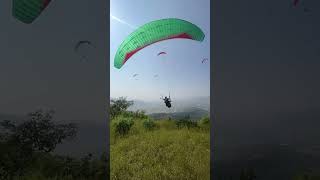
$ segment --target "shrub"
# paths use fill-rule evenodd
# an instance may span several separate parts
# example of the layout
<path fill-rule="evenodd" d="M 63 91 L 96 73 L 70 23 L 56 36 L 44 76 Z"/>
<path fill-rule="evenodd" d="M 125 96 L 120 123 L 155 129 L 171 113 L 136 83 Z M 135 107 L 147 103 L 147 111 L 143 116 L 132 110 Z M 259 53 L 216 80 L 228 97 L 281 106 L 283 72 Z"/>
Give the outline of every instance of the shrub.
<path fill-rule="evenodd" d="M 198 126 L 197 122 L 191 120 L 189 116 L 186 117 L 181 119 L 177 121 L 176 120 L 176 125 L 178 128 L 182 128 L 187 127 L 189 130 L 189 128 L 198 127 Z"/>
<path fill-rule="evenodd" d="M 129 130 L 130 130 L 134 123 L 135 122 L 131 119 L 133 118 L 127 117 L 120 117 L 118 118 L 117 118 L 115 122 L 113 124 L 115 128 L 115 132 L 118 134 L 123 136 L 124 135 L 128 134 Z"/>
<path fill-rule="evenodd" d="M 122 116 L 127 117 L 132 117 L 136 119 L 145 119 L 149 117 L 146 115 L 145 116 L 145 112 L 146 111 L 138 110 L 134 112 L 132 111 L 123 111 L 121 114 Z"/>
<path fill-rule="evenodd" d="M 153 121 L 155 120 L 147 119 L 143 121 L 143 125 L 145 129 L 150 130 L 152 130 L 156 128 L 156 123 Z"/>
<path fill-rule="evenodd" d="M 198 123 L 199 127 L 201 127 L 203 129 L 210 129 L 210 119 L 207 115 L 206 117 L 201 118 Z"/>
<path fill-rule="evenodd" d="M 134 112 L 134 116 L 135 118 L 144 119 L 149 118 L 147 117 L 149 116 L 145 115 L 145 111 L 141 110 L 136 110 L 138 111 Z"/>
<path fill-rule="evenodd" d="M 202 119 L 198 122 L 201 123 L 199 124 L 206 125 L 210 124 L 210 118 L 208 116 L 201 118 Z"/>
<path fill-rule="evenodd" d="M 121 115 L 118 115 L 126 118 L 133 117 L 133 113 L 130 111 L 125 111 L 121 112 Z"/>
<path fill-rule="evenodd" d="M 169 130 L 176 129 L 177 127 L 175 121 L 171 120 L 160 120 L 156 122 L 161 129 L 164 129 Z"/>

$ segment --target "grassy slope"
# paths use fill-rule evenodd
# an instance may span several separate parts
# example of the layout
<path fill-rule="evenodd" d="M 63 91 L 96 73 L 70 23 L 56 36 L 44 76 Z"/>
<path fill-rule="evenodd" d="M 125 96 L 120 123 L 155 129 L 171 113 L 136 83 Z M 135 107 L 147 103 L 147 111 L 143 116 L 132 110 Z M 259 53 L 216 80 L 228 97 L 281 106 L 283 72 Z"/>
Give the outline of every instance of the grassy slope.
<path fill-rule="evenodd" d="M 173 121 L 165 120 L 157 121 L 158 129 L 151 131 L 146 131 L 142 125 L 142 120 L 135 120 L 135 123 L 130 131 L 129 135 L 125 137 L 116 137 L 113 129 L 111 132 L 111 179 L 117 180 L 136 179 L 142 179 L 146 180 L 151 179 L 168 180 L 172 179 L 176 180 L 183 179 L 199 179 L 203 180 L 210 179 L 210 134 L 208 129 L 177 129 Z"/>

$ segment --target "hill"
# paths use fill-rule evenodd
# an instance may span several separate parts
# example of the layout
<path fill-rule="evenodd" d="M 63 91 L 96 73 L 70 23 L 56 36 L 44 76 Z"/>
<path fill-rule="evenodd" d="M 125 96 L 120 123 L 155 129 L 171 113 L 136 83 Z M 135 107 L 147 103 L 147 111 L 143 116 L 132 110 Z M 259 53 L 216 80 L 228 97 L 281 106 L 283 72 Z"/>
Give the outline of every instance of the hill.
<path fill-rule="evenodd" d="M 172 97 L 172 108 L 169 110 L 172 112 L 184 112 L 188 111 L 193 108 L 196 108 L 208 111 L 210 111 L 210 98 L 209 96 L 206 96 L 202 97 L 197 97 L 180 99 L 176 99 Z M 128 110 L 136 111 L 137 110 L 143 110 L 147 113 L 145 114 L 164 113 L 168 113 L 168 108 L 164 105 L 163 101 L 159 99 L 158 101 L 152 101 L 133 99 L 134 103 Z"/>
<path fill-rule="evenodd" d="M 202 108 L 198 108 L 192 107 L 194 108 L 184 109 L 186 110 L 182 112 L 164 113 L 155 113 L 149 114 L 149 116 L 156 120 L 162 119 L 166 119 L 170 117 L 172 119 L 179 119 L 183 118 L 187 116 L 189 116 L 191 120 L 198 120 L 204 116 L 209 115 L 209 112 L 206 110 L 200 109 Z"/>

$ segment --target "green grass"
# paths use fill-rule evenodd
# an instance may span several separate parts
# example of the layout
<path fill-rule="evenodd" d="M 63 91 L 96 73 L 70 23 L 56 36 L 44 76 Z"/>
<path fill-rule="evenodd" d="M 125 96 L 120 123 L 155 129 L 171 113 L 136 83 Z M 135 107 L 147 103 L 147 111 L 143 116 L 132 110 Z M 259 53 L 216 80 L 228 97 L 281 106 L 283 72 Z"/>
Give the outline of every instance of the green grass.
<path fill-rule="evenodd" d="M 164 180 L 195 179 L 203 180 L 210 179 L 210 133 L 209 128 L 201 128 L 197 127 L 188 129 L 186 128 L 178 129 L 174 121 L 166 120 L 156 121 L 156 128 L 152 130 L 145 129 L 143 125 L 144 120 L 139 119 L 135 119 L 128 135 L 123 137 L 116 136 L 114 128 L 111 131 L 111 147 L 110 151 L 111 175 L 111 179 L 117 180 L 136 179 L 152 180 L 155 179 Z"/>

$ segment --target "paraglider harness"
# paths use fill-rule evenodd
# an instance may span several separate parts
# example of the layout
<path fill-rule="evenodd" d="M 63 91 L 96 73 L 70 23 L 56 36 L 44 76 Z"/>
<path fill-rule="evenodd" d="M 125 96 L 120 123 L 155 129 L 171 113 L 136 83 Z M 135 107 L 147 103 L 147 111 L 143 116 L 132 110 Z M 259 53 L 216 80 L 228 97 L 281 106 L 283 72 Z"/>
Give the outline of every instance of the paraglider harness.
<path fill-rule="evenodd" d="M 170 95 L 169 93 L 169 98 L 165 96 L 165 98 L 161 97 L 160 99 L 164 100 L 164 102 L 168 108 L 171 108 L 171 100 Z"/>

